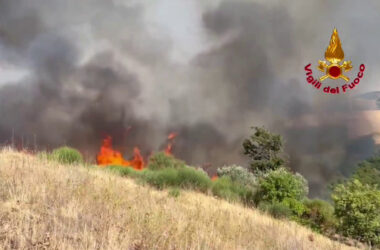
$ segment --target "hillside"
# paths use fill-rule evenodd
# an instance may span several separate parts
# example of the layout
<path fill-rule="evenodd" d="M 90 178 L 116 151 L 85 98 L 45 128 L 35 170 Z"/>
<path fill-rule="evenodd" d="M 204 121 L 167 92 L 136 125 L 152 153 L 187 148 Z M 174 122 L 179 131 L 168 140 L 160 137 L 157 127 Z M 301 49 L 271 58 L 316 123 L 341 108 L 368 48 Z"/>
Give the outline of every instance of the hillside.
<path fill-rule="evenodd" d="M 276 220 L 257 211 L 232 204 L 199 193 L 182 191 L 178 199 L 169 196 L 167 191 L 158 191 L 149 187 L 140 185 L 131 180 L 116 176 L 106 171 L 97 168 L 78 166 L 65 166 L 52 162 L 40 160 L 36 157 L 8 150 L 1 150 L 0 158 L 0 247 L 7 249 L 11 248 L 22 249 L 41 248 L 56 249 L 261 249 L 352 249 L 329 239 L 291 222 Z"/>

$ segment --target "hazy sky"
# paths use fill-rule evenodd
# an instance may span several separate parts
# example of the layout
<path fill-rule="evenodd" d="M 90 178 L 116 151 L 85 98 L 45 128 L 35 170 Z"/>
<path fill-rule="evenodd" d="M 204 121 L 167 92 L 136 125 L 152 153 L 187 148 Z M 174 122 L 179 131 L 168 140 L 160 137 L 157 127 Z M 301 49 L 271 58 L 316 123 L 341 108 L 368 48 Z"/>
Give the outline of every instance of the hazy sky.
<path fill-rule="evenodd" d="M 172 58 L 180 62 L 185 62 L 205 48 L 207 41 L 204 36 L 201 19 L 202 15 L 202 11 L 201 7 L 197 1 L 181 1 L 163 0 L 154 2 L 152 5 L 148 5 L 145 16 L 146 16 L 146 21 L 152 32 L 162 35 L 163 34 L 167 34 L 172 41 L 173 45 Z"/>

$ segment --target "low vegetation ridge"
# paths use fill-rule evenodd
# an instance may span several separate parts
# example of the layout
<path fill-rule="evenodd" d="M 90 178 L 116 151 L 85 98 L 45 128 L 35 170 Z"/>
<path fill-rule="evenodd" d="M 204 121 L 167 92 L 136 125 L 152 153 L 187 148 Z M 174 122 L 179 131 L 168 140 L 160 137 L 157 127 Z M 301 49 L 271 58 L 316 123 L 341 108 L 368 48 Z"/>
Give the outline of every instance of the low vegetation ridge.
<path fill-rule="evenodd" d="M 141 185 L 128 178 L 123 178 L 110 171 L 81 164 L 63 164 L 48 159 L 13 151 L 9 149 L 2 149 L 0 154 L 0 245 L 5 249 L 167 249 L 327 249 L 354 249 L 316 233 L 294 222 L 276 219 L 254 209 L 235 204 L 197 192 L 180 190 L 170 189 L 157 190 L 147 185 Z"/>

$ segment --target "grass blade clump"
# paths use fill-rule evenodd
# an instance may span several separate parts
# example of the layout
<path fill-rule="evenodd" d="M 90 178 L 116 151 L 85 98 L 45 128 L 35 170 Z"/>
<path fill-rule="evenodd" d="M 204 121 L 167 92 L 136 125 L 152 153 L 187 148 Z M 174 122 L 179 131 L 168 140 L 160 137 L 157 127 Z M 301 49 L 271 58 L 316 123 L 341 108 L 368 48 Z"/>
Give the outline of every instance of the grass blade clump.
<path fill-rule="evenodd" d="M 178 188 L 172 188 L 168 193 L 169 196 L 175 198 L 179 197 L 181 193 L 180 189 Z"/>
<path fill-rule="evenodd" d="M 55 160 L 63 164 L 76 164 L 83 163 L 83 158 L 81 153 L 77 150 L 73 148 L 65 146 L 66 147 L 61 147 L 54 150 L 53 151 L 51 155 L 51 159 Z"/>

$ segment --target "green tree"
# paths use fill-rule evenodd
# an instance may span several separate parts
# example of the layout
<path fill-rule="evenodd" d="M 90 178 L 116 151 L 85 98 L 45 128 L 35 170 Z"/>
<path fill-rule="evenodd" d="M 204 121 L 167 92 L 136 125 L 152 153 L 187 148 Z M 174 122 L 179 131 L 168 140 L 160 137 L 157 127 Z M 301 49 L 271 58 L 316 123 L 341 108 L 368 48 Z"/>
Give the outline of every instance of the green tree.
<path fill-rule="evenodd" d="M 279 135 L 270 133 L 269 131 L 264 128 L 256 127 L 252 127 L 256 132 L 243 142 L 244 154 L 250 157 L 251 161 L 250 165 L 250 169 L 253 173 L 258 174 L 262 174 L 272 170 L 276 170 L 284 164 L 284 160 L 280 155 L 283 149 L 283 138 Z"/>
<path fill-rule="evenodd" d="M 380 187 L 380 157 L 374 157 L 360 163 L 359 164 L 352 177 L 353 178 L 358 180 L 363 184 L 373 185 L 371 186 L 377 185 L 378 190 Z"/>
<path fill-rule="evenodd" d="M 361 183 L 359 180 L 351 179 L 345 183 L 337 185 L 332 194 L 332 198 L 334 202 L 335 210 L 335 214 L 339 220 L 338 225 L 338 229 L 346 236 L 352 237 L 363 242 L 370 242 L 373 244 L 380 244 L 380 191 L 376 189 L 376 187 Z"/>

